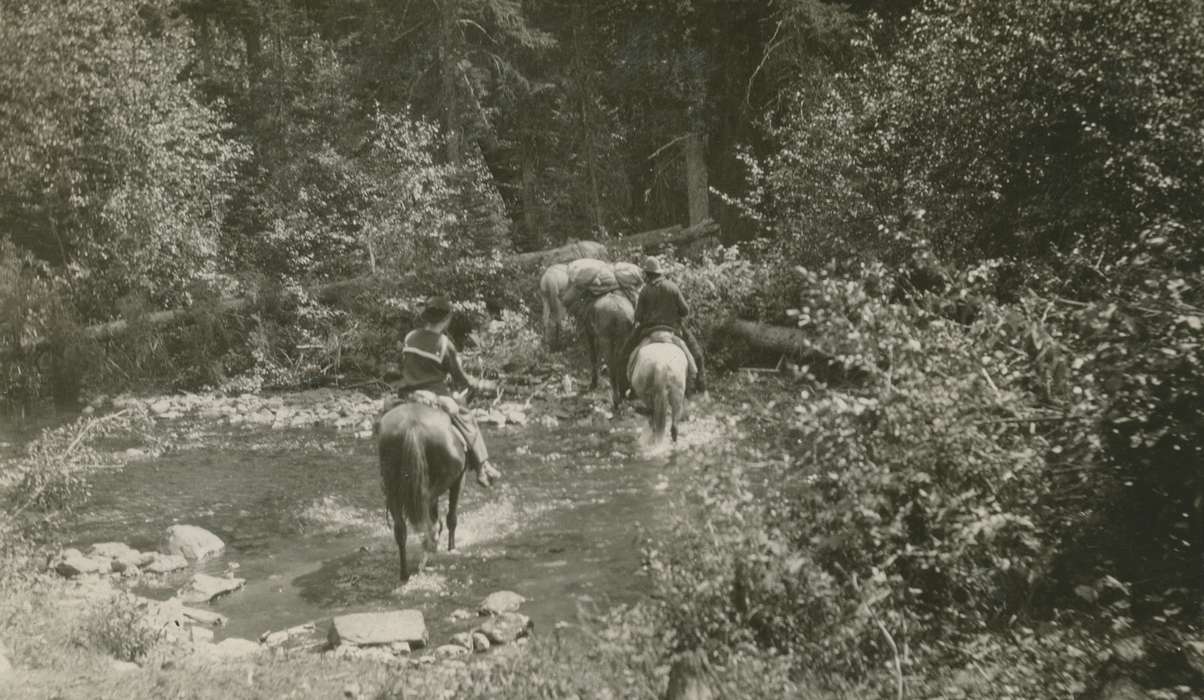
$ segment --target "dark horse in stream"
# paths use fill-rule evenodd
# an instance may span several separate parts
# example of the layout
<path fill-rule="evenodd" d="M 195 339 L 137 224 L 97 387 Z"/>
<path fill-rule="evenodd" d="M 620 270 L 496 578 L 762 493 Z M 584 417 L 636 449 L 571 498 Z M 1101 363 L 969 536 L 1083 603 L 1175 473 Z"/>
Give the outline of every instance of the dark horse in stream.
<path fill-rule="evenodd" d="M 419 403 L 402 403 L 391 409 L 379 421 L 378 445 L 383 488 L 400 556 L 400 579 L 404 584 L 409 578 L 406 556 L 407 522 L 423 535 L 423 554 L 417 568 L 420 572 L 425 565 L 428 554 L 436 550 L 441 525 L 438 512 L 438 499 L 444 492 L 448 494 L 447 530 L 449 551 L 454 550 L 458 503 L 465 469 L 466 448 L 446 413 L 441 409 Z"/>
<path fill-rule="evenodd" d="M 628 297 L 620 291 L 613 291 L 597 298 L 586 308 L 584 322 L 586 340 L 590 354 L 591 372 L 590 390 L 596 389 L 599 381 L 599 348 L 607 364 L 612 394 L 612 405 L 617 409 L 619 405 L 618 383 L 615 379 L 616 373 L 624 371 L 627 359 L 621 355 L 627 339 L 634 327 L 634 308 Z"/>

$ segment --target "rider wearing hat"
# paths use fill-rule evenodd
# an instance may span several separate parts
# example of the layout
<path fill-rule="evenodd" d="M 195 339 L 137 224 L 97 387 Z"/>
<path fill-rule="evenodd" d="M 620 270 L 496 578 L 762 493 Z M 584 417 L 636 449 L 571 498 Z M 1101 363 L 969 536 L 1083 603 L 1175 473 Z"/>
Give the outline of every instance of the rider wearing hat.
<path fill-rule="evenodd" d="M 644 337 L 658 326 L 672 328 L 676 334 L 684 340 L 694 358 L 697 367 L 696 390 L 701 393 L 706 392 L 704 368 L 704 358 L 701 346 L 683 320 L 689 315 L 689 308 L 677 285 L 666 277 L 657 258 L 648 255 L 640 264 L 646 282 L 640 293 L 637 301 L 634 320 L 636 325 L 626 343 L 622 357 L 628 358 Z M 623 396 L 628 388 L 625 368 L 620 368 L 612 374 L 618 377 L 621 384 L 619 395 Z"/>
<path fill-rule="evenodd" d="M 461 409 L 452 394 L 448 379 L 454 379 L 456 384 L 471 389 L 479 388 L 480 383 L 467 376 L 463 369 L 455 345 L 446 334 L 452 315 L 451 301 L 445 296 L 439 295 L 430 298 L 421 313 L 422 328 L 412 330 L 405 336 L 402 346 L 402 382 L 398 393 L 402 396 L 417 390 L 426 390 L 440 397 L 439 402 L 448 413 L 454 426 L 464 437 L 468 447 L 466 456 L 467 466 L 477 472 L 477 482 L 483 486 L 489 487 L 493 479 L 501 478 L 501 473 L 489 462 L 488 452 L 478 427 L 469 414 Z"/>

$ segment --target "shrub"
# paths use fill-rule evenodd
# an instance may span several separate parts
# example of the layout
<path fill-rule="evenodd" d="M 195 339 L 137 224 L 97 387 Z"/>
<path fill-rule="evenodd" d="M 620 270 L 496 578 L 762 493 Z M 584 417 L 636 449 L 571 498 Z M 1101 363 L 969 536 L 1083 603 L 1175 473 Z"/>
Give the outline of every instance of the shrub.
<path fill-rule="evenodd" d="M 96 604 L 83 621 L 80 640 L 84 645 L 123 661 L 138 663 L 144 660 L 164 638 L 164 631 L 156 628 L 148 621 L 146 605 L 129 594 L 121 593 Z"/>
<path fill-rule="evenodd" d="M 780 423 L 794 458 L 773 475 L 773 486 L 763 491 L 738 469 L 708 472 L 696 495 L 704 523 L 678 550 L 655 551 L 649 560 L 679 638 L 697 646 L 716 640 L 727 649 L 744 642 L 791 653 L 798 659 L 822 660 L 824 668 L 861 674 L 892 654 L 886 630 L 906 637 L 916 652 L 947 635 L 982 629 L 1021 612 L 1057 548 L 1046 531 L 1048 486 L 1043 469 L 1048 441 L 1025 421 L 1042 415 L 1039 397 L 1025 385 L 1024 356 L 999 329 L 1006 312 L 987 304 L 974 324 L 965 327 L 933 312 L 940 304 L 890 304 L 881 291 L 889 287 L 882 268 L 870 266 L 853 278 L 804 271 L 796 317 L 817 350 L 860 372 L 858 385 L 832 387 L 814 379 Z"/>

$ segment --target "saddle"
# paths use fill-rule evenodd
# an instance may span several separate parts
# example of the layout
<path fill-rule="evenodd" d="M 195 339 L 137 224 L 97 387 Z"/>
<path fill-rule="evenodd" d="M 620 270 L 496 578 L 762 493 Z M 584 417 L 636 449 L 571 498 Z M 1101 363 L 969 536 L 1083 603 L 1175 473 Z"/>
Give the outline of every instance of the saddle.
<path fill-rule="evenodd" d="M 688 363 L 687 382 L 693 381 L 697 374 L 697 364 L 685 341 L 678 336 L 673 328 L 666 326 L 655 326 L 646 333 L 628 359 L 627 368 L 627 375 L 630 380 L 633 375 L 636 360 L 640 349 L 647 345 L 655 343 L 671 343 L 680 348 L 687 358 Z"/>
<path fill-rule="evenodd" d="M 396 406 L 409 403 L 422 405 L 442 411 L 450 415 L 459 415 L 460 411 L 459 405 L 453 398 L 446 396 L 441 396 L 429 390 L 423 389 L 415 389 L 411 390 L 405 390 L 396 395 L 386 396 L 382 402 L 382 408 L 374 422 L 373 431 L 374 435 L 378 433 L 381 418 Z M 466 446 L 467 442 L 459 430 L 453 431 Z"/>

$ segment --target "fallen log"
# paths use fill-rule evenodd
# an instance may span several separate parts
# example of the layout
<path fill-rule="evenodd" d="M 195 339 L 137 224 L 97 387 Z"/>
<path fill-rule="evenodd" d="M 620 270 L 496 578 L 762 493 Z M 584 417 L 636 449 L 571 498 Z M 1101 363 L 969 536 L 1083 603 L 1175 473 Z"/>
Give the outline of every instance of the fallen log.
<path fill-rule="evenodd" d="M 692 241 L 699 238 L 718 234 L 720 229 L 719 224 L 710 220 L 688 227 L 683 227 L 679 225 L 644 232 L 616 239 L 612 243 L 612 247 L 625 249 L 640 248 L 657 245 L 678 244 Z"/>
<path fill-rule="evenodd" d="M 721 327 L 722 331 L 744 340 L 757 349 L 798 358 L 810 353 L 817 352 L 810 346 L 805 332 L 797 328 L 777 326 L 754 321 L 731 319 Z"/>
<path fill-rule="evenodd" d="M 125 332 L 130 325 L 130 321 L 122 319 L 84 327 L 83 332 L 86 337 L 97 340 L 102 340 L 110 338 Z M 136 323 L 144 323 L 150 325 L 159 325 L 171 323 L 184 317 L 194 309 L 178 309 L 150 313 L 138 319 Z M 232 298 L 220 300 L 217 304 L 217 310 L 224 313 L 241 310 L 251 303 L 249 299 L 243 298 Z"/>
<path fill-rule="evenodd" d="M 585 258 L 611 259 L 605 245 L 595 241 L 571 241 L 555 248 L 509 255 L 502 258 L 505 263 L 519 266 L 537 264 L 544 266 Z M 615 240 L 613 246 L 626 250 L 653 245 L 681 243 L 716 234 L 720 227 L 712 221 L 707 221 L 685 229 L 679 225 L 647 231 Z M 122 319 L 86 326 L 82 331 L 89 339 L 103 340 L 122 334 L 129 328 L 130 321 Z M 355 288 L 371 281 L 375 275 L 366 275 L 355 278 L 327 283 L 314 288 L 313 293 L 320 298 L 327 297 L 338 290 Z M 187 317 L 192 309 L 176 309 L 149 313 L 136 322 L 156 326 L 172 323 Z M 245 298 L 229 298 L 218 303 L 219 310 L 226 312 L 238 311 L 250 305 L 252 300 Z M 34 348 L 44 343 L 36 342 Z"/>
<path fill-rule="evenodd" d="M 819 376 L 827 380 L 861 382 L 872 374 L 870 368 L 849 365 L 810 343 L 805 332 L 797 328 L 777 326 L 759 322 L 731 318 L 720 327 L 720 333 L 743 340 L 755 349 L 787 357 L 802 365 L 807 365 Z"/>
<path fill-rule="evenodd" d="M 571 241 L 555 248 L 516 254 L 503 257 L 503 262 L 514 265 L 531 265 L 536 264 L 543 266 L 569 262 L 582 258 L 592 258 L 604 260 L 611 259 L 605 245 L 594 241 Z"/>

